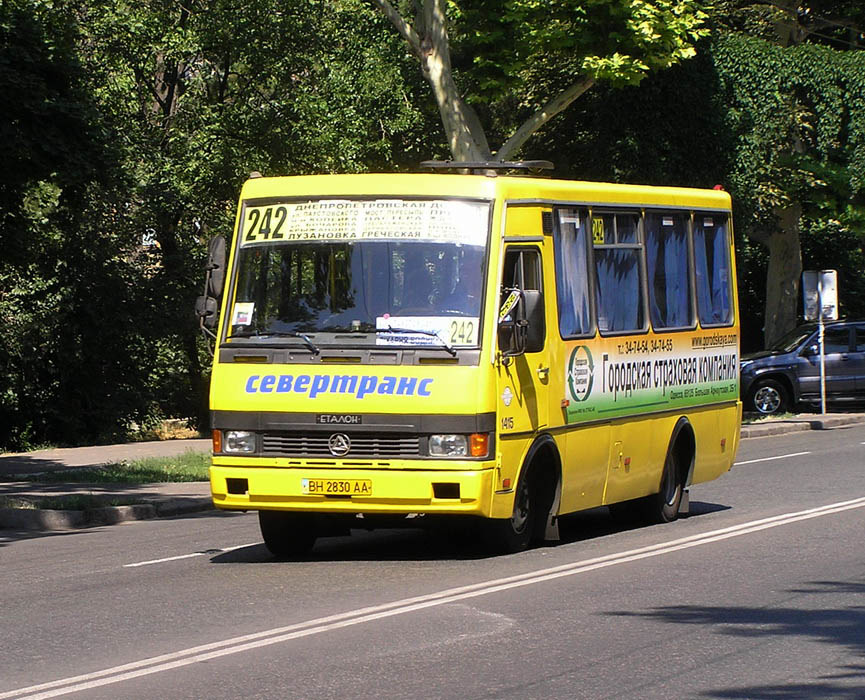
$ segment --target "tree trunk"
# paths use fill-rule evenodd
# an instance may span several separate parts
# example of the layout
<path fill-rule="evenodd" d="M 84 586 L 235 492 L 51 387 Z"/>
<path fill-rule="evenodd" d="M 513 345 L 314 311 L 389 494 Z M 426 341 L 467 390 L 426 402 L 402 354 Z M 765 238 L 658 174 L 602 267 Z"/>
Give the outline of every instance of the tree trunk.
<path fill-rule="evenodd" d="M 767 348 L 784 334 L 797 325 L 797 313 L 802 265 L 799 223 L 802 211 L 801 204 L 795 203 L 783 209 L 776 209 L 780 229 L 767 236 L 757 239 L 769 249 L 769 260 L 767 272 L 764 341 Z"/>
<path fill-rule="evenodd" d="M 388 0 L 373 0 L 409 45 L 420 61 L 423 75 L 432 88 L 453 159 L 459 161 L 489 161 L 492 157 L 484 130 L 473 109 L 461 97 L 454 81 L 450 61 L 450 51 L 443 0 L 426 0 L 422 3 L 416 19 L 417 32 L 399 13 Z"/>

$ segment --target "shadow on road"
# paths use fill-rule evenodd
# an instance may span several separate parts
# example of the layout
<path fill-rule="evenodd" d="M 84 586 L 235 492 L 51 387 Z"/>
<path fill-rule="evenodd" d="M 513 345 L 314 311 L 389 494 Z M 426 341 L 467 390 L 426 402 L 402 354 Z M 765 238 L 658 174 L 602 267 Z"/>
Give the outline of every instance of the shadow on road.
<path fill-rule="evenodd" d="M 310 555 L 292 560 L 294 562 L 364 561 L 402 561 L 473 560 L 492 558 L 496 556 L 484 551 L 478 544 L 479 538 L 470 523 L 447 521 L 421 528 L 382 529 L 373 531 L 353 530 L 351 536 L 319 538 Z M 608 508 L 602 507 L 562 517 L 559 522 L 561 540 L 557 543 L 549 543 L 541 546 L 555 547 L 612 535 L 625 531 L 655 526 L 623 522 L 611 516 Z M 284 564 L 284 560 L 276 560 L 263 545 L 254 545 L 216 554 L 210 561 L 217 564 L 262 563 Z M 689 519 L 727 510 L 730 506 L 692 501 Z"/>
<path fill-rule="evenodd" d="M 822 607 L 810 603 L 778 608 L 717 606 L 713 607 L 683 606 L 659 608 L 645 612 L 607 612 L 609 616 L 646 618 L 676 625 L 698 625 L 719 634 L 749 639 L 785 638 L 798 637 L 843 648 L 849 656 L 865 657 L 865 604 L 840 607 Z M 762 700 L 776 700 L 780 698 L 819 698 L 862 699 L 865 686 L 865 663 L 850 663 L 827 669 L 810 683 L 733 686 L 702 692 L 700 697 Z M 798 597 L 844 594 L 856 594 L 865 597 L 865 583 L 857 581 L 814 581 L 787 592 Z"/>

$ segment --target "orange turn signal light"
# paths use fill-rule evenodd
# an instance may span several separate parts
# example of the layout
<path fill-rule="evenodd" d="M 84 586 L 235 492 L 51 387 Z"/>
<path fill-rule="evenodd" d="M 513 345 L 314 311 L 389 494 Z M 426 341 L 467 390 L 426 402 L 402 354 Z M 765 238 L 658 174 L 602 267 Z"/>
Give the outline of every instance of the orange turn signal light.
<path fill-rule="evenodd" d="M 471 456 L 476 457 L 483 457 L 487 456 L 489 448 L 489 433 L 474 433 L 469 436 L 469 451 Z"/>
<path fill-rule="evenodd" d="M 212 432 L 212 450 L 214 454 L 222 452 L 222 431 L 214 429 Z"/>

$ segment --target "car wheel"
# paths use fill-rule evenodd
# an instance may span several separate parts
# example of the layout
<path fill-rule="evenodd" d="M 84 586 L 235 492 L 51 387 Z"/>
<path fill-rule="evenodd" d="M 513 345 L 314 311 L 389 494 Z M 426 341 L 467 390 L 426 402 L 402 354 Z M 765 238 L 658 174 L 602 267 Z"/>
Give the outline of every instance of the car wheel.
<path fill-rule="evenodd" d="M 750 403 L 755 411 L 763 415 L 771 415 L 784 412 L 790 404 L 787 390 L 779 381 L 772 379 L 766 379 L 758 382 L 752 391 Z"/>

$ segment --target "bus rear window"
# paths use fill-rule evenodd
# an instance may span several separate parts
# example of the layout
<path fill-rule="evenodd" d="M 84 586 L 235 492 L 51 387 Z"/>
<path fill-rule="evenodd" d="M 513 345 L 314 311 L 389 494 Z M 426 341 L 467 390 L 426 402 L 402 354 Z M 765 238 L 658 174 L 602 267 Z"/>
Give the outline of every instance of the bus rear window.
<path fill-rule="evenodd" d="M 690 327 L 693 323 L 693 317 L 688 244 L 688 216 L 682 212 L 672 213 L 648 213 L 646 217 L 646 245 L 650 316 L 654 330 Z"/>
<path fill-rule="evenodd" d="M 726 216 L 721 216 L 696 213 L 694 220 L 694 247 L 698 310 L 700 323 L 704 326 L 731 325 L 733 318 L 731 279 L 731 266 Z"/>

